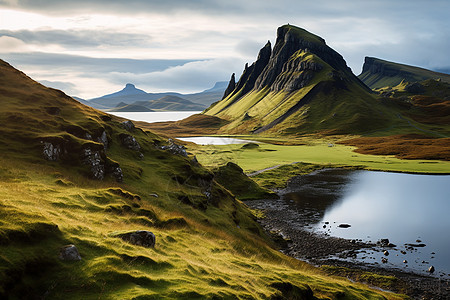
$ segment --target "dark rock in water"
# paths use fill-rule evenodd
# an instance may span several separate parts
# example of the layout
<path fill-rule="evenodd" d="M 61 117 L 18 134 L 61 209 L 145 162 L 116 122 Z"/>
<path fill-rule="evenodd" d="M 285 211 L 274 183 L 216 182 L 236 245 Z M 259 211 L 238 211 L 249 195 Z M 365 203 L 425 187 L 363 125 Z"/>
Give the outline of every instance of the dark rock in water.
<path fill-rule="evenodd" d="M 139 230 L 137 231 L 131 232 L 118 235 L 121 239 L 132 244 L 150 248 L 153 248 L 155 245 L 155 240 L 156 242 L 155 236 L 152 232 L 143 230 Z"/>
<path fill-rule="evenodd" d="M 173 154 L 180 155 L 186 157 L 188 156 L 184 146 L 183 145 L 179 145 L 175 143 L 174 143 L 172 139 L 168 139 L 169 145 L 163 146 L 160 147 L 160 149 L 168 151 Z"/>
<path fill-rule="evenodd" d="M 389 252 L 386 250 L 382 253 L 386 256 L 389 256 Z"/>
<path fill-rule="evenodd" d="M 338 227 L 341 228 L 347 228 L 351 227 L 351 225 L 349 224 L 342 223 L 344 224 L 339 224 Z"/>
<path fill-rule="evenodd" d="M 230 80 L 228 85 L 226 89 L 222 98 L 223 99 L 224 99 L 233 92 L 236 86 L 235 77 L 235 73 L 233 73 Z"/>
<path fill-rule="evenodd" d="M 416 243 L 421 243 L 422 242 L 419 238 L 418 240 L 417 238 Z"/>
<path fill-rule="evenodd" d="M 133 122 L 129 120 L 125 121 L 121 123 L 123 128 L 130 132 L 134 129 L 135 129 L 135 126 Z"/>
<path fill-rule="evenodd" d="M 381 262 L 383 263 L 387 263 L 388 261 L 388 259 L 383 257 L 382 259 L 381 257 Z"/>
<path fill-rule="evenodd" d="M 435 271 L 435 270 L 434 266 L 430 266 L 428 270 L 429 273 L 434 273 Z"/>
<path fill-rule="evenodd" d="M 127 148 L 132 150 L 139 151 L 141 148 L 139 144 L 136 139 L 132 136 L 127 134 L 121 134 L 119 137 L 123 146 L 127 147 Z"/>
<path fill-rule="evenodd" d="M 390 241 L 389 243 L 389 239 L 379 239 L 381 240 L 377 241 L 377 245 L 385 246 L 385 247 L 389 245 Z"/>
<path fill-rule="evenodd" d="M 62 153 L 62 149 L 60 145 L 55 145 L 49 142 L 42 142 L 44 145 L 43 150 L 43 154 L 45 159 L 51 161 L 57 161 L 60 157 Z"/>
<path fill-rule="evenodd" d="M 407 260 L 403 260 L 403 264 L 404 262 L 405 264 L 409 262 Z"/>
<path fill-rule="evenodd" d="M 62 260 L 67 261 L 80 261 L 81 259 L 81 257 L 75 245 L 69 245 L 62 247 L 60 250 L 59 258 Z"/>
<path fill-rule="evenodd" d="M 407 245 L 405 246 L 414 247 L 424 247 L 427 245 L 422 243 L 418 244 L 408 243 L 404 245 Z"/>

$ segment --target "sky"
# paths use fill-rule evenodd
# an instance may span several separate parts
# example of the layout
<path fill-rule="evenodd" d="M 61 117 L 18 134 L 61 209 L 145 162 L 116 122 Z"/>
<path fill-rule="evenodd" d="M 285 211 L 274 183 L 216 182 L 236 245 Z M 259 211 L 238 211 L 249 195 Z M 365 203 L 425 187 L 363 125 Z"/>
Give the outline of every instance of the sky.
<path fill-rule="evenodd" d="M 228 81 L 233 71 L 239 78 L 246 62 L 250 64 L 255 60 L 259 50 L 270 40 L 274 45 L 277 27 L 288 23 L 301 27 L 324 38 L 329 46 L 341 54 L 356 75 L 360 74 L 365 55 L 435 70 L 450 70 L 450 0 L 444 0 L 254 0 L 126 0 L 69 1 L 63 0 L 0 0 L 0 57 L 42 84 L 62 90 L 70 95 L 89 99 L 121 90 L 128 82 L 148 92 L 175 91 L 185 93 L 197 92 L 210 88 L 218 81 Z"/>

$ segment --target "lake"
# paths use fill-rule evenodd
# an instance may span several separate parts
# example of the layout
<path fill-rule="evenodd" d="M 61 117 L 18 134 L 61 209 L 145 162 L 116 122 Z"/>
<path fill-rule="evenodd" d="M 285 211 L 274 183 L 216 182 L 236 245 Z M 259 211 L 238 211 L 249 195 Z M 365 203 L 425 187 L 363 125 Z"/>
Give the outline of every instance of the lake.
<path fill-rule="evenodd" d="M 283 199 L 296 209 L 300 215 L 308 216 L 309 229 L 316 233 L 375 243 L 384 238 L 397 246 L 392 248 L 380 247 L 375 250 L 360 250 L 356 257 L 347 260 L 396 268 L 423 273 L 433 264 L 439 276 L 450 276 L 450 216 L 450 175 L 420 175 L 366 171 L 354 171 L 338 169 L 327 169 L 294 178 L 289 184 Z M 381 263 L 381 257 L 387 258 L 387 263 Z M 384 249 L 389 251 L 389 256 L 383 254 Z M 344 229 L 341 224 L 346 224 L 351 226 Z"/>
<path fill-rule="evenodd" d="M 192 115 L 201 113 L 201 111 L 167 111 L 163 112 L 109 112 L 110 114 L 128 119 L 135 121 L 144 121 L 150 123 L 156 122 L 175 121 L 181 120 L 188 117 Z"/>
<path fill-rule="evenodd" d="M 192 142 L 196 144 L 203 145 L 223 145 L 236 144 L 257 143 L 259 142 L 257 142 L 249 140 L 240 139 L 225 137 L 216 137 L 202 136 L 198 137 L 188 137 L 176 138 L 183 141 Z"/>

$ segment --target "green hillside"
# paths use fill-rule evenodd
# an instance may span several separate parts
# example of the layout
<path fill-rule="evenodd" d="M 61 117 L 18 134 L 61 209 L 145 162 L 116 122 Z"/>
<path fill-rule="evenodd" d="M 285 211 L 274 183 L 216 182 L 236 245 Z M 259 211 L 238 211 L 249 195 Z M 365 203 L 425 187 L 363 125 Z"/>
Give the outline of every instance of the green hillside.
<path fill-rule="evenodd" d="M 262 231 L 249 209 L 226 189 L 215 181 L 211 172 L 205 169 L 184 152 L 183 148 L 152 133 L 133 126 L 129 123 L 81 104 L 57 90 L 46 88 L 0 60 L 0 121 L 2 125 L 0 129 L 0 264 L 0 299 L 264 299 L 399 299 L 404 298 L 390 293 L 370 289 L 364 285 L 325 275 L 318 269 L 284 255 L 272 247 L 272 243 Z M 154 233 L 156 241 L 154 247 L 144 247 L 127 235 L 137 230 L 146 230 Z M 61 253 L 63 246 L 73 244 L 78 249 L 81 259 L 67 260 Z M 233 174 L 241 174 L 237 168 L 233 168 Z"/>
<path fill-rule="evenodd" d="M 363 67 L 362 73 L 358 77 L 368 86 L 373 89 L 376 89 L 386 87 L 395 87 L 403 81 L 412 83 L 429 79 L 439 79 L 446 83 L 450 83 L 450 75 L 448 74 L 440 73 L 417 67 L 403 64 L 396 63 L 372 57 L 366 57 Z"/>

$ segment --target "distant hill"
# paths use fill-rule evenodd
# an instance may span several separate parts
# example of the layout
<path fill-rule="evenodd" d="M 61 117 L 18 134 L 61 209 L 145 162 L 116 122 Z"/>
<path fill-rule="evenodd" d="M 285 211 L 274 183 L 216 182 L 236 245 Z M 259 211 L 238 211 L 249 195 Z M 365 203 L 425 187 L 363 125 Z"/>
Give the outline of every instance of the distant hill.
<path fill-rule="evenodd" d="M 399 84 L 403 81 L 406 81 L 411 83 L 431 79 L 440 79 L 444 82 L 450 83 L 450 75 L 433 71 L 418 67 L 386 61 L 381 59 L 366 56 L 362 72 L 358 77 L 360 79 L 368 86 L 373 89 L 385 87 L 393 87 Z"/>
<path fill-rule="evenodd" d="M 171 95 L 167 95 L 155 100 L 137 101 L 131 104 L 128 104 L 124 102 L 119 103 L 115 108 L 108 110 L 111 111 L 169 111 L 203 111 L 206 107 L 203 105 L 196 103 L 190 101 L 177 96 Z"/>
<path fill-rule="evenodd" d="M 226 98 L 212 105 L 204 114 L 221 118 L 230 122 L 219 130 L 223 133 L 263 133 L 292 134 L 320 132 L 325 133 L 362 133 L 388 127 L 394 117 L 392 112 L 377 101 L 370 89 L 353 74 L 340 54 L 329 47 L 322 38 L 300 28 L 290 25 L 285 25 L 278 28 L 276 43 L 272 49 L 270 41 L 260 50 L 257 60 L 250 66 L 246 65 L 243 73 L 233 89 Z"/>
<path fill-rule="evenodd" d="M 132 104 L 139 101 L 145 101 L 158 100 L 166 96 L 175 96 L 191 102 L 186 104 L 190 105 L 192 110 L 203 110 L 214 102 L 215 102 L 221 99 L 226 88 L 227 82 L 217 82 L 213 87 L 202 92 L 190 94 L 183 94 L 175 92 L 153 93 L 148 93 L 142 90 L 138 89 L 132 84 L 127 84 L 125 88 L 120 91 L 100 97 L 82 101 L 83 103 L 95 108 L 104 110 L 113 109 L 120 103 Z M 166 108 L 161 108 L 161 110 L 174 110 L 168 107 Z M 197 103 L 197 106 L 193 105 Z M 175 105 L 170 107 L 176 107 Z M 188 110 L 187 108 L 182 110 Z"/>

